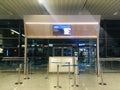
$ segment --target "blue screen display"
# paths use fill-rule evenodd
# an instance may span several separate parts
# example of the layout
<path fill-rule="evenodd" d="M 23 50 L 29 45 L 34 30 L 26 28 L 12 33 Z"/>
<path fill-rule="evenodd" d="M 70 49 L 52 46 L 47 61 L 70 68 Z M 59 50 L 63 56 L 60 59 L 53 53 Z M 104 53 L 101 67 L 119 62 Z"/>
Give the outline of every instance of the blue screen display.
<path fill-rule="evenodd" d="M 71 35 L 72 26 L 70 25 L 53 25 L 52 27 L 53 31 L 53 35 L 67 35 L 65 36 L 70 35 Z"/>

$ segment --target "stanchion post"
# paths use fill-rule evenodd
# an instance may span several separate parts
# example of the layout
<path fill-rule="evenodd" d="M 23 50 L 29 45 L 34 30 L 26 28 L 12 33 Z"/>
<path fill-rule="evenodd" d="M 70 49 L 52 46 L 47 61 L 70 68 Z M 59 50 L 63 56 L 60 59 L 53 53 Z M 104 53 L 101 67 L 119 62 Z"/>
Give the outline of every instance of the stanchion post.
<path fill-rule="evenodd" d="M 18 82 L 14 83 L 17 84 L 15 85 L 22 84 L 21 79 L 21 72 L 22 64 L 19 64 L 18 71 Z"/>
<path fill-rule="evenodd" d="M 29 74 L 28 70 L 29 64 L 28 66 L 28 61 L 27 59 L 26 66 L 26 75 L 24 79 L 30 79 L 28 74 Z"/>
<path fill-rule="evenodd" d="M 69 79 L 73 79 L 70 77 L 70 62 L 68 62 L 68 67 L 69 71 L 68 69 Z"/>
<path fill-rule="evenodd" d="M 73 56 L 74 63 L 73 67 L 74 71 L 74 85 L 73 83 L 72 87 L 78 87 L 80 86 L 76 84 L 76 77 L 75 70 L 75 66 L 78 66 L 76 65 L 75 64 L 75 60 Z"/>
<path fill-rule="evenodd" d="M 57 66 L 57 85 L 53 87 L 56 88 L 61 88 L 61 86 L 59 84 L 59 63 Z"/>
<path fill-rule="evenodd" d="M 101 83 L 98 84 L 101 85 L 106 85 L 108 84 L 104 83 L 103 76 L 103 69 L 101 64 L 100 69 L 100 73 Z"/>
<path fill-rule="evenodd" d="M 32 72 L 32 64 L 30 59 L 30 61 L 29 72 L 30 74 L 34 74 Z"/>
<path fill-rule="evenodd" d="M 48 62 L 47 69 L 47 74 L 45 78 L 46 79 L 48 79 L 49 73 L 49 64 Z"/>

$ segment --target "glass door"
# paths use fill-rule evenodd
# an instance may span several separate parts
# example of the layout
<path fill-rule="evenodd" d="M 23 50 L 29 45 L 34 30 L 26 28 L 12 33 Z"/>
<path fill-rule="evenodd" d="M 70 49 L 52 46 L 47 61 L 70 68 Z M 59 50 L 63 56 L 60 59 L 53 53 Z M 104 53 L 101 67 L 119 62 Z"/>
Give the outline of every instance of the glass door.
<path fill-rule="evenodd" d="M 94 40 L 88 40 L 87 42 L 79 44 L 78 52 L 79 50 L 78 54 L 79 52 L 78 56 L 79 70 L 80 74 L 82 72 L 95 72 L 96 57 L 96 41 Z"/>
<path fill-rule="evenodd" d="M 63 50 L 62 47 L 54 47 L 53 50 L 53 56 L 63 56 L 63 52 L 62 54 Z"/>

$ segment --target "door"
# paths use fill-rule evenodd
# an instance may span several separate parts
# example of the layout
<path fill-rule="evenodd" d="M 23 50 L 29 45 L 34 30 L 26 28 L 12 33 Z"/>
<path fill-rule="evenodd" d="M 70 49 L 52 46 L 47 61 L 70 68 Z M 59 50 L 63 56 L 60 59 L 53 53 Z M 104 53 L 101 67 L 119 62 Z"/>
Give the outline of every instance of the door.
<path fill-rule="evenodd" d="M 79 73 L 85 72 L 88 73 L 94 72 L 93 73 L 95 72 L 96 64 L 96 42 L 95 41 L 91 42 L 92 41 L 87 41 L 87 42 L 79 44 L 79 49 L 78 47 L 79 52 L 78 57 L 79 69 Z"/>

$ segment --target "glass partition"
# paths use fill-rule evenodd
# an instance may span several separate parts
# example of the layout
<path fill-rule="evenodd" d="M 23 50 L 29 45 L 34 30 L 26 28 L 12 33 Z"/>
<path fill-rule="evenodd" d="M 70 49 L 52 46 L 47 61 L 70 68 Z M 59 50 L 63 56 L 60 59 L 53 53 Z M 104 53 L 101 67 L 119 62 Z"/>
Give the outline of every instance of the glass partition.
<path fill-rule="evenodd" d="M 48 66 L 47 65 L 49 60 L 49 57 L 70 57 L 74 56 L 78 57 L 79 70 L 80 72 L 83 71 L 87 72 L 88 71 L 91 69 L 95 72 L 96 58 L 96 39 L 28 39 L 27 54 L 29 59 L 32 63 L 33 66 L 41 67 L 39 66 L 44 65 Z"/>

